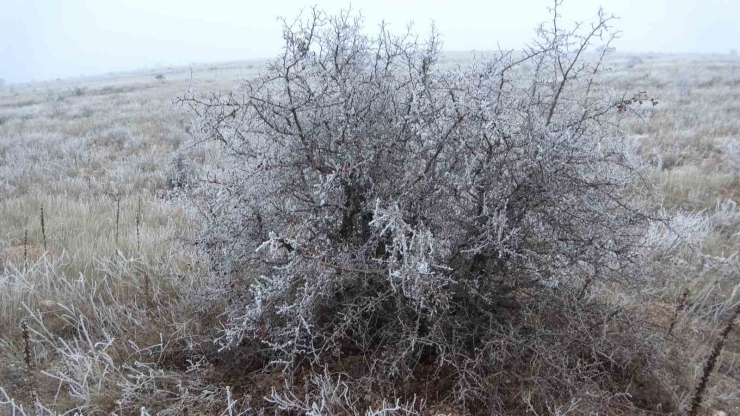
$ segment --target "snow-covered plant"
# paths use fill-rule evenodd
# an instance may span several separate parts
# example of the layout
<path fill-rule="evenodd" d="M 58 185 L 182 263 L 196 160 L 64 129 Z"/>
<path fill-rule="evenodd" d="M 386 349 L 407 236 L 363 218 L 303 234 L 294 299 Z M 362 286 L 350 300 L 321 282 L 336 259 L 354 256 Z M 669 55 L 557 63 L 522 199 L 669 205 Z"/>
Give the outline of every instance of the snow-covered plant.
<path fill-rule="evenodd" d="M 734 169 L 740 169 L 740 138 L 732 137 L 727 140 L 725 144 L 725 152 L 731 163 Z"/>
<path fill-rule="evenodd" d="M 661 252 L 670 250 L 674 248 L 679 244 L 687 244 L 691 246 L 695 246 L 708 236 L 710 232 L 710 219 L 705 212 L 701 211 L 697 212 L 687 212 L 679 211 L 670 216 L 664 209 L 660 213 L 661 221 L 651 221 L 650 225 L 645 235 L 645 246 L 651 248 L 653 252 Z"/>
<path fill-rule="evenodd" d="M 647 167 L 636 155 L 637 144 L 621 132 L 621 123 L 645 97 L 618 95 L 606 90 L 599 81 L 612 38 L 611 18 L 600 11 L 597 23 L 568 30 L 561 26 L 556 3 L 551 24 L 539 27 L 536 39 L 522 52 L 501 51 L 468 67 L 441 68 L 441 37 L 434 28 L 425 42 L 408 32 L 396 36 L 383 24 L 375 36 L 364 34 L 362 18 L 348 11 L 333 17 L 315 9 L 284 27 L 284 50 L 256 79 L 246 81 L 230 93 L 201 96 L 189 93 L 180 102 L 191 106 L 199 122 L 199 138 L 222 143 L 220 169 L 212 169 L 192 192 L 192 202 L 203 216 L 204 225 L 198 245 L 208 255 L 216 292 L 229 296 L 228 322 L 221 338 L 225 349 L 247 339 L 260 341 L 272 350 L 276 361 L 293 370 L 305 361 L 320 368 L 341 355 L 362 355 L 378 374 L 407 376 L 419 362 L 458 363 L 479 358 L 480 347 L 511 327 L 510 316 L 568 293 L 583 293 L 582 281 L 616 282 L 636 275 L 634 258 L 644 246 L 650 190 L 641 174 Z"/>

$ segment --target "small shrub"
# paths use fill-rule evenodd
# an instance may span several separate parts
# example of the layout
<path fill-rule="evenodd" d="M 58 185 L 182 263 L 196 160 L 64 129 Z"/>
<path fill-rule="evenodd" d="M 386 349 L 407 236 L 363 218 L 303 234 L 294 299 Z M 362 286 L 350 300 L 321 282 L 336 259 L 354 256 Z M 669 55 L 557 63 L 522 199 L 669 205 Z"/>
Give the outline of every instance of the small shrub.
<path fill-rule="evenodd" d="M 629 58 L 626 65 L 628 69 L 633 69 L 635 66 L 643 64 L 643 59 L 637 56 L 634 56 Z"/>
<path fill-rule="evenodd" d="M 184 188 L 187 184 L 190 177 L 193 171 L 193 166 L 186 154 L 178 153 L 171 159 L 170 164 L 167 170 L 167 175 L 166 184 L 169 189 Z"/>
<path fill-rule="evenodd" d="M 73 95 L 78 96 L 83 96 L 85 95 L 87 91 L 87 87 L 75 86 L 73 86 L 72 91 Z"/>
<path fill-rule="evenodd" d="M 733 168 L 737 170 L 740 169 L 740 137 L 730 137 L 725 143 L 725 153 L 731 164 Z"/>

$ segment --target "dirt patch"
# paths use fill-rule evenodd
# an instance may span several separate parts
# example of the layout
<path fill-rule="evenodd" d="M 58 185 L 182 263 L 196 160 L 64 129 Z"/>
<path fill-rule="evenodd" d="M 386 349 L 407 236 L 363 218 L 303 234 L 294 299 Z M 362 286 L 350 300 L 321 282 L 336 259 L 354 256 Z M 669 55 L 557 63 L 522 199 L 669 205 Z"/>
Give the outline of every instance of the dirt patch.
<path fill-rule="evenodd" d="M 29 262 L 36 262 L 44 256 L 51 258 L 58 257 L 59 254 L 52 249 L 47 248 L 45 251 L 43 247 L 31 244 L 26 245 L 21 244 L 8 247 L 0 252 L 0 259 L 17 263 L 21 262 L 25 259 Z"/>
<path fill-rule="evenodd" d="M 740 203 L 740 185 L 732 185 L 731 187 L 725 188 L 722 189 L 722 196 L 725 198 L 731 199 L 737 203 Z"/>

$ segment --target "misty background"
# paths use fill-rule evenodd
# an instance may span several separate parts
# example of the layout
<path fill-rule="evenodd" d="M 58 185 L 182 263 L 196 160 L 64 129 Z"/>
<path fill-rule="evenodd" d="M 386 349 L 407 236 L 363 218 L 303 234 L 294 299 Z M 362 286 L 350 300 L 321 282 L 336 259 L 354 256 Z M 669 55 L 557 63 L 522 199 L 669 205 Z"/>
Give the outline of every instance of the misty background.
<path fill-rule="evenodd" d="M 130 0 L 117 2 L 97 0 L 2 0 L 0 7 L 0 77 L 11 83 L 25 82 L 162 66 L 269 58 L 279 52 L 282 44 L 280 16 L 292 19 L 304 8 L 314 5 L 333 14 L 348 6 L 363 13 L 368 31 L 373 31 L 383 19 L 390 24 L 393 31 L 401 31 L 412 20 L 418 33 L 424 36 L 433 20 L 443 36 L 445 50 L 488 50 L 497 48 L 518 48 L 533 37 L 536 25 L 547 18 L 551 0 L 441 0 L 437 1 L 405 0 L 320 0 L 313 3 L 302 0 L 242 1 L 230 0 L 194 1 L 170 0 Z M 591 22 L 601 4 L 607 13 L 621 17 L 615 26 L 624 33 L 614 45 L 621 52 L 697 53 L 727 53 L 740 47 L 740 0 L 566 0 L 560 11 L 565 21 Z"/>

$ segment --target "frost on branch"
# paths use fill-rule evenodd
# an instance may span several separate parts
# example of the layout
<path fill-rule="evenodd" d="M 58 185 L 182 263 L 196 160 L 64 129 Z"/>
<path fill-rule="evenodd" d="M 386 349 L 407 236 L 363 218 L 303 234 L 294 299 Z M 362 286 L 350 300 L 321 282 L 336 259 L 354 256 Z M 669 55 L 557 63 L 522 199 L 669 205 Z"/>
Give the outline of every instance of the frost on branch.
<path fill-rule="evenodd" d="M 341 355 L 363 355 L 379 374 L 406 375 L 421 361 L 458 366 L 473 359 L 501 334 L 525 328 L 529 312 L 570 296 L 580 300 L 591 282 L 619 282 L 637 275 L 635 258 L 644 245 L 648 221 L 644 214 L 651 192 L 641 173 L 648 167 L 635 155 L 636 144 L 621 133 L 621 122 L 632 113 L 636 98 L 607 91 L 599 81 L 611 40 L 610 17 L 600 13 L 596 23 L 563 30 L 555 8 L 553 22 L 538 29 L 536 40 L 521 53 L 503 51 L 467 67 L 441 68 L 441 36 L 435 31 L 423 42 L 411 33 L 393 34 L 383 24 L 374 36 L 364 34 L 361 17 L 347 11 L 334 17 L 315 10 L 284 26 L 284 50 L 256 79 L 247 81 L 228 94 L 182 97 L 198 116 L 200 138 L 222 143 L 222 169 L 212 171 L 191 200 L 203 215 L 204 225 L 199 246 L 210 258 L 213 284 L 230 297 L 229 318 L 222 340 L 224 348 L 236 347 L 243 339 L 258 340 L 274 352 L 274 360 L 292 370 L 304 362 L 322 367 Z M 495 365 L 478 362 L 458 378 L 470 377 Z M 475 395 L 475 382 L 460 395 Z"/>

